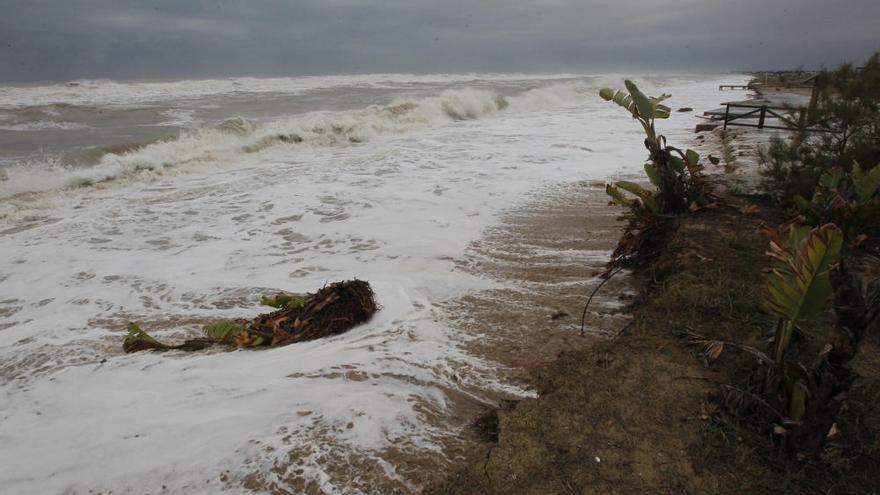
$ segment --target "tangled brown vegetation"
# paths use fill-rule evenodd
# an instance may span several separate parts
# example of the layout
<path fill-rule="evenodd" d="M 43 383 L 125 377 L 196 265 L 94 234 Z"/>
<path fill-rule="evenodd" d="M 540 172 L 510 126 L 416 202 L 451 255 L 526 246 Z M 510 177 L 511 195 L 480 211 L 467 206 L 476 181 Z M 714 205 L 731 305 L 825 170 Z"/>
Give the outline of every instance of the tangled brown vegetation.
<path fill-rule="evenodd" d="M 280 308 L 273 312 L 261 315 L 251 321 L 243 320 L 217 322 L 204 327 L 205 337 L 187 340 L 180 344 L 173 345 L 160 342 L 132 322 L 123 345 L 124 352 L 134 352 L 146 350 L 175 350 L 196 351 L 220 344 L 238 347 L 277 347 L 328 336 L 336 335 L 347 331 L 357 325 L 368 321 L 379 308 L 375 300 L 375 296 L 368 282 L 356 280 L 337 282 L 324 287 L 313 294 L 298 294 L 280 293 L 273 297 L 263 297 L 263 304 Z"/>
<path fill-rule="evenodd" d="M 280 346 L 342 333 L 361 323 L 368 321 L 378 309 L 372 289 L 367 282 L 359 280 L 335 283 L 321 289 L 311 296 L 302 307 L 290 309 L 282 308 L 277 311 L 260 316 L 253 321 L 248 328 L 248 332 L 270 339 L 271 346 Z"/>

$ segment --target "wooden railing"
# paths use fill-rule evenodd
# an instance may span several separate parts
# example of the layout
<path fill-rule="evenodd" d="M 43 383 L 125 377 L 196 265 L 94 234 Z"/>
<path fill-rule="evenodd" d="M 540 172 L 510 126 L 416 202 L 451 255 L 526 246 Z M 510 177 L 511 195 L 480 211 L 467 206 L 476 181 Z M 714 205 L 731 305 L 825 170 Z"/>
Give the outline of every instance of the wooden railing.
<path fill-rule="evenodd" d="M 837 132 L 834 130 L 811 121 L 809 117 L 810 110 L 806 108 L 786 108 L 744 103 L 725 103 L 724 129 L 731 126 L 751 127 L 761 129 L 774 129 L 813 132 Z M 758 118 L 757 124 L 736 121 L 742 119 L 753 119 Z M 744 113 L 731 114 L 731 109 L 750 109 Z M 767 118 L 778 119 L 780 124 L 773 123 L 767 124 Z"/>

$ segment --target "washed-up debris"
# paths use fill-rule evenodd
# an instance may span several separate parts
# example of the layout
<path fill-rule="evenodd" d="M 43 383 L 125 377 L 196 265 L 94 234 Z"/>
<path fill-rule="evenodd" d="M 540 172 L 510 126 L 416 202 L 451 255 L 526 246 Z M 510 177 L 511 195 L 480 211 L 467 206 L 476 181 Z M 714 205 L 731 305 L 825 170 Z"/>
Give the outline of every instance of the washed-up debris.
<path fill-rule="evenodd" d="M 274 296 L 262 298 L 262 304 L 278 308 L 275 312 L 261 315 L 252 320 L 219 321 L 202 327 L 205 337 L 187 340 L 180 344 L 172 345 L 158 341 L 134 323 L 130 323 L 123 347 L 127 353 L 145 350 L 173 350 L 198 351 L 214 345 L 225 345 L 239 347 L 276 347 L 343 333 L 357 325 L 368 321 L 378 309 L 373 292 L 368 282 L 357 280 L 352 280 L 330 284 L 312 294 L 280 293 Z"/>
<path fill-rule="evenodd" d="M 128 333 L 123 344 L 123 350 L 127 353 L 136 352 L 144 350 L 176 350 L 197 351 L 222 342 L 212 338 L 203 338 L 186 340 L 183 344 L 171 345 L 160 342 L 141 329 L 136 323 L 130 323 L 128 327 Z"/>

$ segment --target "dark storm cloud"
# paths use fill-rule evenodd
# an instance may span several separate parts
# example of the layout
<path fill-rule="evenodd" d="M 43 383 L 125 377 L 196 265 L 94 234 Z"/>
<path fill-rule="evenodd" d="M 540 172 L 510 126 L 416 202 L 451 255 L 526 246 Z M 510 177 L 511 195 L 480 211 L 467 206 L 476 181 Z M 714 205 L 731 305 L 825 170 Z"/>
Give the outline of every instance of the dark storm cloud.
<path fill-rule="evenodd" d="M 537 0 L 523 3 L 507 0 L 470 1 L 380 0 L 235 1 L 29 0 L 0 0 L 0 80 L 51 80 L 81 78 L 130 78 L 374 72 L 509 71 L 702 70 L 811 67 L 862 59 L 880 48 L 880 0 Z"/>

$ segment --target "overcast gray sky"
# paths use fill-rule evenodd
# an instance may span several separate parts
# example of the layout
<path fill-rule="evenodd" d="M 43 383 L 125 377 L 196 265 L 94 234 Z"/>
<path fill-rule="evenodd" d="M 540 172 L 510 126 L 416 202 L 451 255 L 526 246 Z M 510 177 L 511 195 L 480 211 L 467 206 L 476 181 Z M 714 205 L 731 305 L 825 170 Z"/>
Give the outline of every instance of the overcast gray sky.
<path fill-rule="evenodd" d="M 90 78 L 169 78 L 238 75 L 285 75 L 384 72 L 441 72 L 502 71 L 531 72 L 635 70 L 729 70 L 834 66 L 845 60 L 861 61 L 880 48 L 880 0 L 468 0 L 53 0 L 0 0 L 0 80 L 15 81 Z"/>

